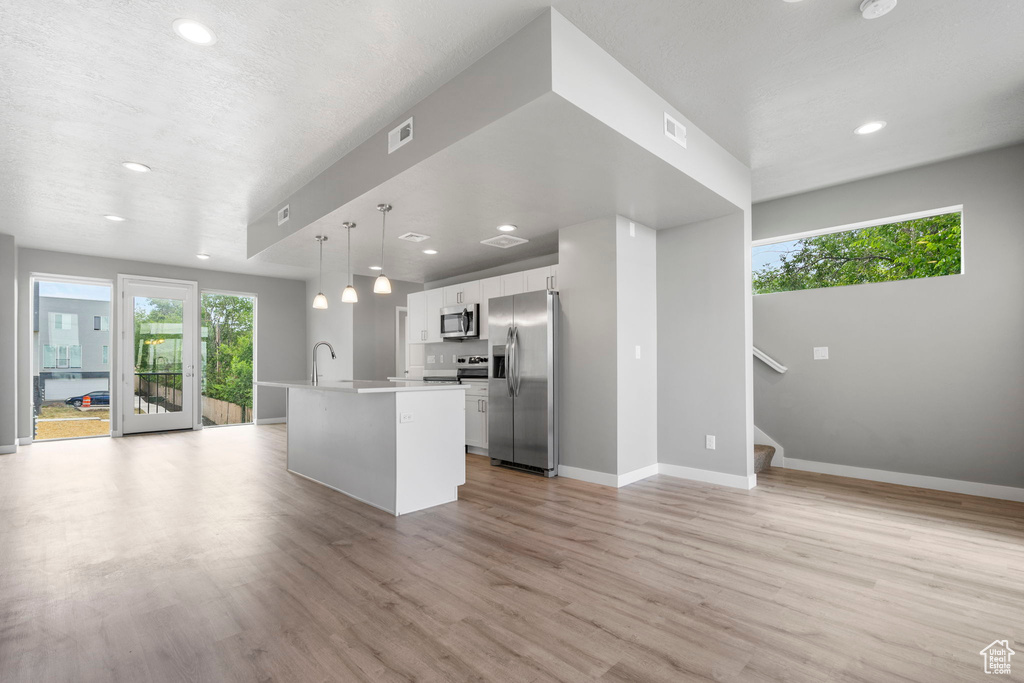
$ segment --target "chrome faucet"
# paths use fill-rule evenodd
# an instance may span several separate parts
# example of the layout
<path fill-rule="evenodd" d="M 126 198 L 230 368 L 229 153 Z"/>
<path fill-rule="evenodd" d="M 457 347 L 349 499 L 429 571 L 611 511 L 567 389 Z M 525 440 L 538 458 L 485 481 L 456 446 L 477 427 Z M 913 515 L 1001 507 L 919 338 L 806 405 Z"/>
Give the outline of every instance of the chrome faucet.
<path fill-rule="evenodd" d="M 318 386 L 318 375 L 317 352 L 318 348 L 322 345 L 326 345 L 330 351 L 332 359 L 336 359 L 336 354 L 331 344 L 325 341 L 320 341 L 315 344 L 312 351 L 312 369 L 311 382 L 312 386 Z"/>

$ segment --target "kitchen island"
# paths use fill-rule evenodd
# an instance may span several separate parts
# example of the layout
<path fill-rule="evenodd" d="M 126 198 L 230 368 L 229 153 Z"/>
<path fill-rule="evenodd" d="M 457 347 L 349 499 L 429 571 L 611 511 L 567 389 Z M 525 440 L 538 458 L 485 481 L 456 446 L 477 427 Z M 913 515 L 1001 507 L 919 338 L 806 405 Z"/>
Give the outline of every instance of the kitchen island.
<path fill-rule="evenodd" d="M 287 470 L 397 516 L 457 500 L 459 486 L 465 483 L 465 389 L 457 384 L 430 385 L 415 382 L 323 381 L 314 387 L 310 381 L 257 381 L 257 385 L 287 389 Z"/>

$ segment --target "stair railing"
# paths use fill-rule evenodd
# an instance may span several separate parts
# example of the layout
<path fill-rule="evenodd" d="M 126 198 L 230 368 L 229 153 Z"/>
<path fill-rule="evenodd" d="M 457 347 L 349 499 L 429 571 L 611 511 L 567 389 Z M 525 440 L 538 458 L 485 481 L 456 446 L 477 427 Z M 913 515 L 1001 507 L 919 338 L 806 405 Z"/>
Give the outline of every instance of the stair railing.
<path fill-rule="evenodd" d="M 754 356 L 763 362 L 778 373 L 783 374 L 787 372 L 788 368 L 777 361 L 760 349 L 756 347 L 752 347 Z"/>

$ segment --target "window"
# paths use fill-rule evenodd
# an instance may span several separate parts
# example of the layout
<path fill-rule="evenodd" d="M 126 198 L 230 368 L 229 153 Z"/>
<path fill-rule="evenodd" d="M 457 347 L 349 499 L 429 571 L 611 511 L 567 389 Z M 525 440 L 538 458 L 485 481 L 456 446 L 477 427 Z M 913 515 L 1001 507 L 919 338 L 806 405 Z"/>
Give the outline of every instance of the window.
<path fill-rule="evenodd" d="M 105 365 L 109 364 L 109 346 L 103 345 L 101 353 L 101 364 Z"/>
<path fill-rule="evenodd" d="M 56 346 L 56 368 L 68 368 L 69 366 L 68 346 Z"/>
<path fill-rule="evenodd" d="M 42 364 L 44 368 L 56 368 L 56 347 L 49 345 L 43 345 Z"/>
<path fill-rule="evenodd" d="M 79 345 L 70 345 L 68 349 L 69 367 L 74 368 L 82 368 L 82 347 Z"/>
<path fill-rule="evenodd" d="M 759 294 L 953 275 L 962 273 L 961 208 L 949 209 L 899 217 L 886 222 L 755 241 L 752 254 L 753 292 Z"/>
<path fill-rule="evenodd" d="M 94 331 L 109 331 L 109 316 L 94 316 Z"/>

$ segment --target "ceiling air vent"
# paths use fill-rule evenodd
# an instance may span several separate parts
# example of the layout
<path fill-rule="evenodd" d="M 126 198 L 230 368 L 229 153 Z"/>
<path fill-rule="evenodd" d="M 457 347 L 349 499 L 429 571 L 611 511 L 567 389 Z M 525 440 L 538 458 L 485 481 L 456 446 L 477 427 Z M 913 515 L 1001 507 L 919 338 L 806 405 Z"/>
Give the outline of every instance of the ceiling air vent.
<path fill-rule="evenodd" d="M 676 120 L 666 112 L 664 115 L 664 132 L 667 137 L 685 148 L 687 146 L 686 137 L 686 130 L 685 126 Z"/>
<path fill-rule="evenodd" d="M 277 211 L 277 225 L 279 226 L 283 224 L 289 220 L 290 216 L 290 205 L 286 205 Z"/>
<path fill-rule="evenodd" d="M 413 124 L 414 118 L 410 118 L 392 130 L 388 134 L 388 153 L 390 154 L 409 142 L 412 141 L 414 133 Z"/>
<path fill-rule="evenodd" d="M 526 243 L 528 240 L 523 238 L 506 235 L 500 235 L 481 241 L 481 244 L 483 244 L 500 248 L 505 249 Z"/>
<path fill-rule="evenodd" d="M 416 243 L 423 242 L 431 237 L 428 235 L 412 232 L 408 232 L 397 237 L 399 239 Z"/>

